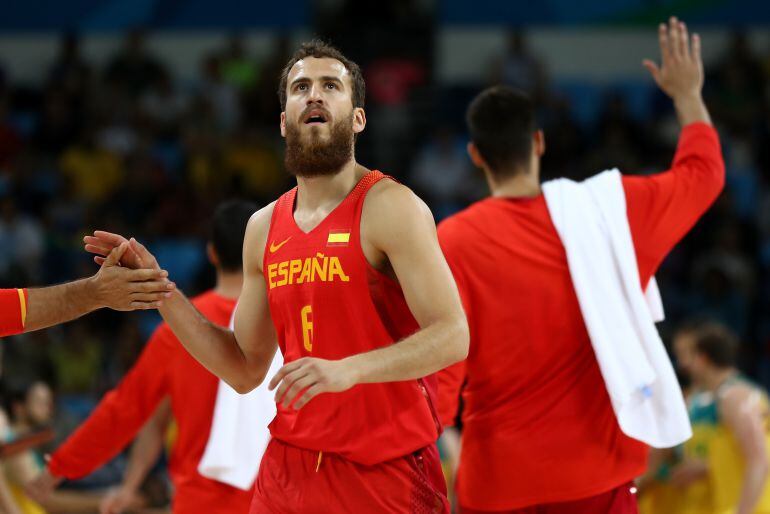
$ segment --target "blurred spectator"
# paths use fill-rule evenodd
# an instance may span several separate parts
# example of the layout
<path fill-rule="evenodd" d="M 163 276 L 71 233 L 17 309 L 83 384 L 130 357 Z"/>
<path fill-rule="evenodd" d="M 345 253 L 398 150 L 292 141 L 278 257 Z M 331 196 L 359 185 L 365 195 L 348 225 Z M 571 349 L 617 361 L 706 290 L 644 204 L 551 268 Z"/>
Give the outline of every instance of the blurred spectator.
<path fill-rule="evenodd" d="M 226 182 L 226 191 L 232 194 L 237 194 L 239 190 L 258 195 L 262 199 L 277 193 L 285 178 L 282 172 L 282 166 L 275 149 L 270 143 L 275 138 L 267 136 L 266 132 L 250 124 L 244 124 L 234 135 L 223 151 L 223 164 L 224 178 Z"/>
<path fill-rule="evenodd" d="M 68 97 L 68 101 L 79 104 L 85 100 L 84 96 L 89 89 L 92 72 L 90 66 L 82 57 L 80 51 L 80 39 L 75 33 L 67 33 L 62 36 L 60 43 L 59 54 L 51 66 L 48 73 L 48 81 L 51 86 L 61 91 Z"/>
<path fill-rule="evenodd" d="M 51 347 L 50 354 L 56 378 L 57 389 L 64 394 L 78 394 L 83 395 L 94 394 L 99 378 L 96 373 L 100 366 L 102 354 L 102 344 L 97 333 L 89 329 L 88 320 L 82 319 L 66 325 L 64 338 Z"/>
<path fill-rule="evenodd" d="M 714 80 L 709 86 L 712 93 L 710 106 L 715 116 L 732 131 L 743 132 L 751 130 L 756 118 L 755 113 L 762 102 L 765 86 L 765 79 L 761 64 L 751 48 L 747 36 L 744 31 L 736 30 L 731 36 L 730 42 L 726 52 L 721 61 L 710 69 Z"/>
<path fill-rule="evenodd" d="M 92 202 L 96 202 L 106 199 L 118 186 L 123 177 L 123 170 L 120 158 L 114 153 L 102 147 L 97 143 L 95 127 L 91 126 L 83 129 L 77 142 L 66 150 L 61 157 L 60 165 L 64 175 L 72 181 L 74 189 L 79 198 Z"/>
<path fill-rule="evenodd" d="M 542 60 L 532 53 L 527 44 L 526 35 L 520 29 L 509 32 L 505 54 L 499 58 L 492 64 L 492 83 L 500 83 L 523 90 L 529 94 L 536 103 L 541 103 L 547 95 L 548 83 L 545 65 Z"/>
<path fill-rule="evenodd" d="M 54 491 L 41 506 L 26 495 L 23 488 L 25 484 L 35 479 L 46 465 L 41 451 L 29 450 L 7 459 L 5 466 L 13 495 L 24 514 L 44 514 L 48 512 L 63 513 L 72 513 L 95 512 L 99 505 L 100 496 L 95 494 L 63 490 Z M 11 439 L 23 436 L 49 426 L 53 420 L 54 406 L 53 394 L 48 384 L 38 381 L 21 390 L 10 393 L 7 399 L 9 410 L 12 414 Z"/>
<path fill-rule="evenodd" d="M 470 164 L 465 147 L 466 140 L 457 134 L 455 130 L 448 126 L 442 126 L 437 128 L 431 138 L 419 152 L 416 157 L 411 171 L 410 180 L 422 198 L 427 201 L 432 208 L 436 217 L 440 219 L 456 211 L 460 208 L 459 200 L 463 198 L 471 173 Z"/>
<path fill-rule="evenodd" d="M 160 61 L 145 49 L 145 32 L 139 28 L 128 32 L 123 49 L 111 59 L 107 66 L 104 77 L 107 84 L 128 95 L 133 98 L 137 98 L 159 80 L 164 71 L 164 67 Z"/>
<path fill-rule="evenodd" d="M 160 137 L 167 139 L 175 137 L 180 123 L 187 109 L 188 99 L 180 90 L 176 88 L 169 74 L 164 70 L 153 85 L 142 97 L 140 103 L 143 115 L 151 122 L 156 134 Z"/>
<path fill-rule="evenodd" d="M 0 90 L 0 169 L 7 168 L 22 149 L 22 141 L 21 136 L 13 125 L 9 121 L 9 97 Z"/>
<path fill-rule="evenodd" d="M 221 59 L 211 54 L 202 61 L 200 95 L 210 109 L 219 129 L 229 134 L 239 121 L 239 99 L 237 90 L 233 85 L 226 82 L 223 77 Z M 199 107 L 198 112 L 203 112 Z"/>
<path fill-rule="evenodd" d="M 227 83 L 240 89 L 245 89 L 249 88 L 255 84 L 258 79 L 256 61 L 247 55 L 245 48 L 244 39 L 241 34 L 232 34 L 229 39 L 227 48 L 221 57 L 221 61 L 222 77 Z"/>
<path fill-rule="evenodd" d="M 38 221 L 20 212 L 13 198 L 7 197 L 0 200 L 0 246 L 3 250 L 0 254 L 0 276 L 7 277 L 12 274 L 16 280 L 34 281 L 40 278 L 40 266 L 44 248 L 44 238 L 41 225 Z"/>

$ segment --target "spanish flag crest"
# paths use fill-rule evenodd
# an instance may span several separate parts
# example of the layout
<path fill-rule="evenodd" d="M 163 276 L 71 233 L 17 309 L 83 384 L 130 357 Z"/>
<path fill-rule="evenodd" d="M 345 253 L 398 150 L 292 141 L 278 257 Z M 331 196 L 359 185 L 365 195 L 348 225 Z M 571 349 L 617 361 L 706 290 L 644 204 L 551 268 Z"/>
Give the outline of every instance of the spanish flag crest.
<path fill-rule="evenodd" d="M 333 230 L 335 229 L 329 231 L 327 242 L 327 246 L 348 246 L 350 239 L 350 230 Z"/>

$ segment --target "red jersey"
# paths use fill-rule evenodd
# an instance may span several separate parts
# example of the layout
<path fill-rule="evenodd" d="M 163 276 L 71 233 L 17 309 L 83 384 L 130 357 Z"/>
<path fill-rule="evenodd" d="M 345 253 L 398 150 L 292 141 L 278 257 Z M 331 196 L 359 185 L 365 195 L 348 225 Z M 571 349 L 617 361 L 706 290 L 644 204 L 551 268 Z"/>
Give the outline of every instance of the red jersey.
<path fill-rule="evenodd" d="M 263 271 L 268 290 L 269 307 L 285 363 L 307 356 L 333 360 L 369 351 L 395 343 L 417 331 L 419 327 L 408 307 L 399 284 L 368 264 L 360 244 L 360 223 L 365 196 L 371 187 L 386 176 L 373 170 L 364 177 L 341 203 L 314 229 L 305 234 L 297 225 L 294 216 L 297 187 L 281 196 L 275 205 L 264 255 Z M 319 395 L 298 411 L 278 405 L 277 415 L 269 427 L 274 438 L 301 448 L 336 453 L 347 459 L 364 464 L 373 464 L 408 454 L 435 442 L 438 434 L 438 424 L 425 383 L 431 379 L 357 385 L 345 392 Z"/>
<path fill-rule="evenodd" d="M 151 416 L 165 396 L 170 396 L 172 412 L 178 426 L 178 433 L 169 458 L 169 469 L 174 486 L 173 512 L 177 514 L 195 514 L 203 512 L 217 514 L 248 513 L 253 491 L 244 491 L 200 475 L 197 469 L 207 444 L 213 417 L 219 379 L 195 360 L 184 348 L 164 322 L 154 333 L 136 363 L 123 379 L 117 388 L 107 393 L 88 419 L 72 434 L 52 456 L 49 466 L 54 475 L 72 479 L 85 476 L 111 459 L 127 445 Z M 236 300 L 223 297 L 211 291 L 192 299 L 192 303 L 207 319 L 221 326 L 228 326 Z"/>
<path fill-rule="evenodd" d="M 533 198 L 488 198 L 445 220 L 438 229 L 440 243 L 458 284 L 469 321 L 471 340 L 468 360 L 441 372 L 439 392 L 442 420 L 449 425 L 457 412 L 458 396 L 463 381 L 462 452 L 457 481 L 458 500 L 465 507 L 482 510 L 504 510 L 539 504 L 576 500 L 610 490 L 640 475 L 645 469 L 647 446 L 624 435 L 617 424 L 580 310 L 568 267 L 565 250 L 550 218 L 543 195 Z M 684 127 L 671 170 L 650 177 L 632 176 L 623 178 L 629 222 L 642 284 L 646 285 L 667 253 L 688 231 L 719 194 L 724 184 L 724 166 L 715 129 L 701 122 Z"/>
<path fill-rule="evenodd" d="M 27 293 L 26 289 L 0 289 L 0 337 L 5 337 L 17 334 L 23 332 L 26 320 L 27 302 Z"/>

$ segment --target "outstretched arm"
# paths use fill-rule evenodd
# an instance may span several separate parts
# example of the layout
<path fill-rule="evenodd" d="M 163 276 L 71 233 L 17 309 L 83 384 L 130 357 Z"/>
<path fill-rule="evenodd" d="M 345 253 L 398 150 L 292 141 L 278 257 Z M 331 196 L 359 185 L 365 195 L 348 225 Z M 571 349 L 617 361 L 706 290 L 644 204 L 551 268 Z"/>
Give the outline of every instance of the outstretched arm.
<path fill-rule="evenodd" d="M 673 17 L 668 24 L 661 24 L 658 34 L 662 60 L 660 66 L 647 59 L 643 62 L 663 92 L 672 98 L 680 122 L 683 126 L 674 160 L 668 171 L 650 176 L 623 176 L 623 185 L 626 195 L 628 219 L 636 251 L 641 277 L 646 284 L 663 259 L 673 247 L 692 227 L 719 195 L 724 185 L 725 171 L 718 134 L 712 126 L 710 117 L 702 99 L 703 73 L 700 38 L 697 34 L 690 37 L 684 24 Z"/>
<path fill-rule="evenodd" d="M 262 261 L 273 205 L 271 204 L 253 215 L 246 229 L 243 257 L 244 282 L 242 291 L 234 317 L 234 331 L 212 324 L 194 307 L 180 291 L 174 291 L 170 299 L 165 300 L 159 310 L 164 319 L 190 354 L 211 372 L 225 381 L 238 392 L 245 393 L 257 387 L 264 379 L 277 348 L 276 338 L 268 306 L 266 287 L 262 272 Z M 148 267 L 159 270 L 157 262 L 150 252 L 133 238 L 129 241 L 121 236 L 105 232 L 95 232 L 94 236 L 85 238 L 86 250 L 97 255 L 97 262 L 114 247 L 125 242 L 129 242 L 132 251 L 122 263 L 131 267 Z"/>
<path fill-rule="evenodd" d="M 96 274 L 92 277 L 46 288 L 0 290 L 0 337 L 41 329 L 69 321 L 103 307 L 124 311 L 139 309 L 150 309 L 158 307 L 164 298 L 168 297 L 175 286 L 167 280 L 167 273 L 162 270 L 131 270 L 123 268 L 117 264 L 129 246 L 123 245 L 113 249 Z"/>

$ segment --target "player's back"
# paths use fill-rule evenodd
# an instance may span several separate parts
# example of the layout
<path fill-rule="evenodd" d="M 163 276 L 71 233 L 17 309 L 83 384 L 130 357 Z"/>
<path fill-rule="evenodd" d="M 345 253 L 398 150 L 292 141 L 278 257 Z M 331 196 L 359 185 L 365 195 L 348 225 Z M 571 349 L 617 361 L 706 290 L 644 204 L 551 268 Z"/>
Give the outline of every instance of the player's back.
<path fill-rule="evenodd" d="M 596 494 L 621 484 L 613 483 L 619 476 L 627 479 L 644 470 L 645 446 L 620 433 L 581 314 L 568 269 L 565 251 L 550 219 L 543 195 L 529 199 L 489 198 L 444 221 L 439 228 L 439 239 L 462 293 L 471 332 L 470 352 L 467 361 L 467 381 L 463 393 L 463 463 L 457 483 L 461 504 L 483 509 L 512 508 L 510 498 L 520 499 L 522 505 L 551 502 Z M 462 499 L 471 489 L 473 496 L 490 498 L 490 505 L 476 506 Z M 498 506 L 493 503 L 505 491 Z"/>

